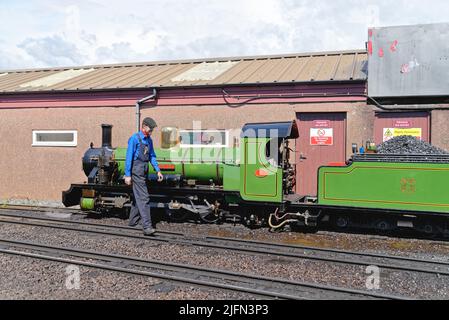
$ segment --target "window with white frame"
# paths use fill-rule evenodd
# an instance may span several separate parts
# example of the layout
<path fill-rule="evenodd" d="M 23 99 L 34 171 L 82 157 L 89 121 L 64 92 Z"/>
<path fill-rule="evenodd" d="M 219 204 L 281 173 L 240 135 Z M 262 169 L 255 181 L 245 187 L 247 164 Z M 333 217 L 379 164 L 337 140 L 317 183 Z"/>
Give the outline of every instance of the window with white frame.
<path fill-rule="evenodd" d="M 180 130 L 180 146 L 183 148 L 224 148 L 228 146 L 229 136 L 229 132 L 225 130 Z"/>
<path fill-rule="evenodd" d="M 77 146 L 77 130 L 32 130 L 32 136 L 33 140 L 32 142 L 32 146 L 43 146 L 64 147 L 72 147 Z"/>

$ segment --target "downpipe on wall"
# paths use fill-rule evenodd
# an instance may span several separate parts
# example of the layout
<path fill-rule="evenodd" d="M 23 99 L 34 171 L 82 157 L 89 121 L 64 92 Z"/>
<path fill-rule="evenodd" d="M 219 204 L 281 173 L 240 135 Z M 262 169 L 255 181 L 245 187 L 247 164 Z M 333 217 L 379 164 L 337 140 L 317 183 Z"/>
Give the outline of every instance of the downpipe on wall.
<path fill-rule="evenodd" d="M 140 129 L 140 109 L 143 104 L 148 101 L 156 98 L 157 94 L 157 91 L 154 87 L 153 89 L 153 93 L 150 95 L 139 100 L 137 100 L 135 105 L 136 109 L 136 130 L 139 131 Z"/>

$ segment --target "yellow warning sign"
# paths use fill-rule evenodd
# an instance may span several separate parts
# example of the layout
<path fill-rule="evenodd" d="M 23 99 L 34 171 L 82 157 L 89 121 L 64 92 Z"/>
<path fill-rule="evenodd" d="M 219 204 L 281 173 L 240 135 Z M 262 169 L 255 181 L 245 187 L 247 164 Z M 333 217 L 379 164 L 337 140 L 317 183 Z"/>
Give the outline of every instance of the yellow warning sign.
<path fill-rule="evenodd" d="M 394 128 L 392 132 L 392 130 L 387 128 L 388 129 L 384 129 L 383 140 L 383 142 L 387 141 L 394 137 L 394 132 L 393 134 Z"/>
<path fill-rule="evenodd" d="M 417 138 L 421 140 L 422 138 L 422 128 L 384 128 L 383 131 L 383 142 L 385 142 L 395 137 L 400 136 L 412 136 Z"/>

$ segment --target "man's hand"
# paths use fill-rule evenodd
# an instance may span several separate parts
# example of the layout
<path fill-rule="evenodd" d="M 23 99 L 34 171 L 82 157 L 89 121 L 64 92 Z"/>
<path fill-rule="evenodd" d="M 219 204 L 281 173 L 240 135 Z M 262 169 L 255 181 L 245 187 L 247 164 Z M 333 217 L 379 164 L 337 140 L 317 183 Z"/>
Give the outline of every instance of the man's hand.
<path fill-rule="evenodd" d="M 161 182 L 163 181 L 163 176 L 161 172 L 159 172 L 157 173 L 158 177 L 158 180 L 156 181 Z"/>
<path fill-rule="evenodd" d="M 127 185 L 131 185 L 132 183 L 131 177 L 125 177 L 125 184 Z"/>

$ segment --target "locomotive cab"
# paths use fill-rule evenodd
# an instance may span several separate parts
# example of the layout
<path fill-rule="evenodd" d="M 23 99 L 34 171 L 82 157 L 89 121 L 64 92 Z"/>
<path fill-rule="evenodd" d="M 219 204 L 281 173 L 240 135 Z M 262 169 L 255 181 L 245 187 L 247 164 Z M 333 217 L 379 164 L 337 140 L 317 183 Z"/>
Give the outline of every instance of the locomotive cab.
<path fill-rule="evenodd" d="M 284 195 L 292 193 L 295 185 L 295 171 L 289 160 L 290 154 L 289 139 L 295 139 L 299 137 L 298 129 L 295 121 L 290 122 L 270 123 L 258 123 L 248 124 L 243 127 L 241 136 L 242 144 L 240 175 L 240 192 L 243 199 L 249 201 L 258 201 L 280 203 L 284 201 Z"/>

